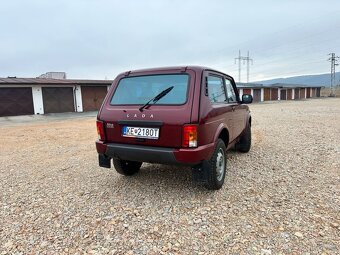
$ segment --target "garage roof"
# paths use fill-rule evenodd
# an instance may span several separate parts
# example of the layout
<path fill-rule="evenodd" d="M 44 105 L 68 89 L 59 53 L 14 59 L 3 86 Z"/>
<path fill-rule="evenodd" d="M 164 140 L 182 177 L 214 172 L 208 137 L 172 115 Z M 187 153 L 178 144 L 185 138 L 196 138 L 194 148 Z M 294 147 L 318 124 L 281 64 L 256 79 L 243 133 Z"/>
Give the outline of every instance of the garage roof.
<path fill-rule="evenodd" d="M 236 82 L 237 87 L 240 88 L 262 88 L 265 86 L 262 84 L 252 83 L 248 83 Z"/>
<path fill-rule="evenodd" d="M 111 85 L 113 81 L 114 80 L 95 80 L 73 79 L 59 79 L 37 78 L 17 78 L 13 77 L 15 78 L 0 78 L 0 85 L 32 85 L 36 84 L 53 85 L 79 85 L 77 84 L 86 85 Z"/>
<path fill-rule="evenodd" d="M 292 84 L 278 83 L 274 83 L 276 84 L 266 85 L 267 87 L 284 88 L 317 88 L 324 87 L 324 85 L 313 85 L 297 84 Z"/>
<path fill-rule="evenodd" d="M 237 87 L 240 88 L 316 88 L 325 87 L 322 85 L 314 85 L 296 84 L 287 84 L 283 83 L 267 84 L 266 85 L 258 83 L 236 83 Z"/>

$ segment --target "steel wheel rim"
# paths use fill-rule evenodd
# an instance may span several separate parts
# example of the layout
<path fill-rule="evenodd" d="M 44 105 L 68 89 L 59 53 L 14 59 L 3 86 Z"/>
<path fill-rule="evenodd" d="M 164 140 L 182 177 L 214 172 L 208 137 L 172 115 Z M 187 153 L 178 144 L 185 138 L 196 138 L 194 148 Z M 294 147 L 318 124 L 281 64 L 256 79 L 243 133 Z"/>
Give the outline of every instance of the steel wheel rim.
<path fill-rule="evenodd" d="M 217 180 L 220 181 L 221 181 L 224 175 L 225 169 L 225 153 L 223 149 L 224 148 L 219 148 L 217 155 L 216 162 L 216 172 Z"/>

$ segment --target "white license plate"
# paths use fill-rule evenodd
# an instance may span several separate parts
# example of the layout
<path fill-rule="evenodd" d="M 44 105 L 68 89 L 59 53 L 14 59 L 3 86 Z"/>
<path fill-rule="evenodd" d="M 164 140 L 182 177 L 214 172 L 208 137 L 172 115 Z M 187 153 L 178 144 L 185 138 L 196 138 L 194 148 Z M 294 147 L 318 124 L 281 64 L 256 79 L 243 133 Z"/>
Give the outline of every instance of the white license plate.
<path fill-rule="evenodd" d="M 134 127 L 124 126 L 123 129 L 123 134 L 121 134 L 125 137 L 145 138 L 148 139 L 158 139 L 159 137 L 159 128 L 150 128 L 138 127 Z"/>

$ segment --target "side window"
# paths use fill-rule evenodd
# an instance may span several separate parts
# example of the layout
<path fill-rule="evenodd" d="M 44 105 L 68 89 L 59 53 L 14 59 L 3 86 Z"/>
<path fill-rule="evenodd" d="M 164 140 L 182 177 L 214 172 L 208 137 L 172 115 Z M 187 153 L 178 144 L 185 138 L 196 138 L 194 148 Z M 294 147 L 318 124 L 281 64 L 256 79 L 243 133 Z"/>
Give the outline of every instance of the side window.
<path fill-rule="evenodd" d="M 230 81 L 231 80 L 225 79 L 227 94 L 228 102 L 230 103 L 237 102 L 236 97 L 236 95 L 233 87 Z"/>
<path fill-rule="evenodd" d="M 225 87 L 223 83 L 223 79 L 221 77 L 213 76 L 208 76 L 207 83 L 208 88 L 208 92 L 209 98 L 212 103 L 221 103 L 221 102 L 225 103 L 226 101 L 226 96 Z"/>

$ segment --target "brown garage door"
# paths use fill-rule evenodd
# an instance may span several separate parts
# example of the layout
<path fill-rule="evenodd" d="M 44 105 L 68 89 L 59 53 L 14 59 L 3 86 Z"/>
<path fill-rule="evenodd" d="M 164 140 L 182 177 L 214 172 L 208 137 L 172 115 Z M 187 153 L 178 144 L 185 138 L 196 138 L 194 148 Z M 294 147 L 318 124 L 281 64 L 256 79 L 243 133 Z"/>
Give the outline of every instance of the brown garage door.
<path fill-rule="evenodd" d="M 86 111 L 98 111 L 107 93 L 107 86 L 82 86 L 81 89 L 82 96 L 83 110 Z"/>
<path fill-rule="evenodd" d="M 299 88 L 295 88 L 295 95 L 294 93 L 295 100 L 300 99 L 300 89 Z"/>
<path fill-rule="evenodd" d="M 265 88 L 264 91 L 264 99 L 265 101 L 269 101 L 270 99 L 270 89 L 269 88 Z"/>
<path fill-rule="evenodd" d="M 243 89 L 243 94 L 251 94 L 251 89 Z"/>
<path fill-rule="evenodd" d="M 301 88 L 300 91 L 300 98 L 303 99 L 305 98 L 305 88 Z"/>
<path fill-rule="evenodd" d="M 253 98 L 254 102 L 260 102 L 261 100 L 261 89 L 254 89 L 253 92 Z"/>
<path fill-rule="evenodd" d="M 6 116 L 27 115 L 34 114 L 33 100 L 32 93 L 32 88 L 30 87 L 28 88 L 0 88 L 0 116 Z"/>
<path fill-rule="evenodd" d="M 287 92 L 287 100 L 291 100 L 292 98 L 292 89 L 288 89 Z"/>
<path fill-rule="evenodd" d="M 280 100 L 286 100 L 287 98 L 287 94 L 286 90 L 281 90 L 280 93 Z"/>
<path fill-rule="evenodd" d="M 44 112 L 47 113 L 73 112 L 75 111 L 74 106 L 73 88 L 71 87 L 43 87 L 42 90 L 43 98 Z"/>
<path fill-rule="evenodd" d="M 308 88 L 307 89 L 307 98 L 310 98 L 310 90 L 312 89 Z"/>
<path fill-rule="evenodd" d="M 278 89 L 276 88 L 272 88 L 271 91 L 271 100 L 278 100 Z"/>

